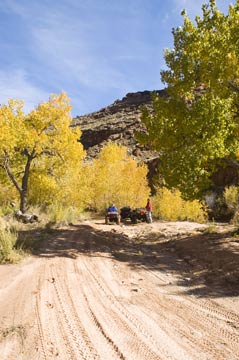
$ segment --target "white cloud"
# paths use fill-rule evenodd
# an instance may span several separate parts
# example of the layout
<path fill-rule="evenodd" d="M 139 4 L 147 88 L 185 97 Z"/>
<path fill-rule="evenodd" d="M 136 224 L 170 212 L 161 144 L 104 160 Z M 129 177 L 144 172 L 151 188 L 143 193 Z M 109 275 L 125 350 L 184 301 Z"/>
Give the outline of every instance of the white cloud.
<path fill-rule="evenodd" d="M 160 80 L 160 69 L 165 68 L 163 57 L 163 48 L 172 47 L 173 38 L 171 32 L 172 27 L 182 25 L 183 20 L 179 13 L 184 7 L 192 19 L 197 15 L 202 15 L 201 6 L 207 0 L 173 0 L 166 2 L 155 0 L 124 0 L 120 1 L 102 0 L 60 0 L 53 2 L 46 0 L 37 1 L 21 0 L 0 0 L 0 10 L 8 13 L 10 20 L 12 12 L 18 19 L 19 37 L 20 41 L 9 42 L 10 34 L 6 39 L 7 49 L 4 63 L 0 71 L 0 80 L 3 79 L 3 70 L 5 66 L 25 69 L 8 73 L 4 78 L 4 86 L 0 85 L 0 92 L 1 100 L 7 88 L 16 97 L 24 97 L 29 104 L 36 103 L 47 95 L 42 87 L 58 92 L 63 88 L 78 106 L 84 108 L 96 101 L 106 103 L 109 96 L 144 89 L 161 87 Z M 218 5 L 227 2 L 231 0 L 217 0 Z"/>
<path fill-rule="evenodd" d="M 8 9 L 22 17 L 29 30 L 31 45 L 31 51 L 40 63 L 52 71 L 52 77 L 59 84 L 66 83 L 70 81 L 89 88 L 105 89 L 110 88 L 119 88 L 130 89 L 134 87 L 133 80 L 124 72 L 128 64 L 134 61 L 136 65 L 149 62 L 151 49 L 141 39 L 144 23 L 144 2 L 140 0 L 130 0 L 123 6 L 119 3 L 110 2 L 109 6 L 105 6 L 105 1 L 88 0 L 83 2 L 76 0 L 61 0 L 53 9 L 52 5 L 46 6 L 46 2 L 31 2 L 28 6 L 25 0 L 20 3 L 16 0 L 3 0 Z M 117 43 L 116 35 L 119 39 Z M 53 85 L 57 88 L 57 83 Z"/>
<path fill-rule="evenodd" d="M 38 53 L 37 56 L 43 60 L 47 58 L 47 63 L 51 66 L 53 70 L 61 74 L 62 79 L 68 78 L 79 82 L 79 84 L 100 89 L 107 88 L 131 88 L 130 81 L 120 68 L 119 63 L 138 61 L 144 61 L 146 57 L 141 54 L 149 54 L 144 46 L 136 42 L 136 38 L 132 43 L 136 48 L 130 48 L 130 40 L 126 40 L 124 44 L 117 44 L 110 33 L 107 34 L 108 26 L 100 22 L 103 20 L 92 18 L 92 23 L 88 23 L 83 19 L 79 18 L 75 20 L 60 13 L 59 17 L 55 12 L 54 16 L 49 15 L 45 17 L 44 23 L 32 26 L 32 33 L 35 43 L 34 47 Z M 104 40 L 106 35 L 107 41 Z"/>
<path fill-rule="evenodd" d="M 42 101 L 48 100 L 50 94 L 48 94 L 35 86 L 28 80 L 25 73 L 21 70 L 13 70 L 15 71 L 8 72 L 0 71 L 0 104 L 5 104 L 10 99 L 15 99 L 24 100 L 24 111 L 28 112 L 37 106 Z"/>

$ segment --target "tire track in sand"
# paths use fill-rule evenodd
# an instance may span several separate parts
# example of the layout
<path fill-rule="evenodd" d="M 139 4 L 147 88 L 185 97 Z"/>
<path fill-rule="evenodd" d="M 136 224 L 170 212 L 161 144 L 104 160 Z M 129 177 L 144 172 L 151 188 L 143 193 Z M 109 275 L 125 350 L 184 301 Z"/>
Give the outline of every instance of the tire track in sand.
<path fill-rule="evenodd" d="M 132 313 L 131 308 L 124 305 L 117 299 L 108 287 L 107 281 L 96 275 L 101 273 L 99 268 L 95 266 L 96 259 L 81 257 L 77 264 L 81 270 L 81 274 L 86 274 L 83 276 L 87 276 L 88 282 L 86 292 L 91 293 L 91 297 L 97 299 L 97 304 L 101 305 L 102 309 L 99 314 L 103 311 L 111 318 L 111 326 L 115 323 L 125 327 L 125 334 L 130 333 L 127 335 L 137 346 L 137 353 L 141 347 L 145 355 L 136 355 L 136 359 L 152 359 L 156 358 L 169 359 L 192 359 L 181 347 L 168 337 L 168 335 L 157 324 L 157 328 L 151 328 L 140 320 L 139 317 Z M 157 332 L 157 339 L 154 337 Z M 132 349 L 130 349 L 131 355 L 132 357 Z"/>

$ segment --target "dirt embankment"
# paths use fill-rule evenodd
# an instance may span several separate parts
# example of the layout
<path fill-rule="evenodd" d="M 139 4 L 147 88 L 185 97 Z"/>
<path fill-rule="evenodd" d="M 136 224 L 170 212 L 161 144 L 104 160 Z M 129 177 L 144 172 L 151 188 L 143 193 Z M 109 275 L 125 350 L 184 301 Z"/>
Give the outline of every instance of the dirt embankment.
<path fill-rule="evenodd" d="M 239 271 L 238 267 L 239 247 L 239 238 L 232 227 L 220 225 L 205 232 L 206 226 L 188 222 L 141 224 L 134 225 L 126 224 L 122 226 L 113 225 L 105 226 L 102 220 L 90 220 L 66 229 L 56 230 L 41 243 L 34 256 L 27 259 L 19 265 L 0 266 L 0 313 L 1 323 L 0 352 L 2 360 L 72 359 L 76 360 L 107 359 L 148 360 L 223 359 L 234 360 L 239 358 Z"/>

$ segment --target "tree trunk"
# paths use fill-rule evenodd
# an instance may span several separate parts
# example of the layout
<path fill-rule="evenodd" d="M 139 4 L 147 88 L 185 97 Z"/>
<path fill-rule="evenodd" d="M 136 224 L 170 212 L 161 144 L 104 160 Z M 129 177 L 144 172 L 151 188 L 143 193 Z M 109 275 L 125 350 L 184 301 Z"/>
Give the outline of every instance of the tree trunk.
<path fill-rule="evenodd" d="M 9 178 L 12 182 L 18 191 L 20 195 L 20 210 L 24 213 L 26 212 L 28 203 L 28 184 L 30 172 L 30 168 L 32 160 L 36 157 L 35 151 L 34 149 L 30 154 L 27 148 L 24 151 L 24 155 L 28 156 L 27 157 L 27 161 L 25 166 L 24 173 L 22 180 L 22 187 L 20 187 L 16 179 L 11 170 L 9 164 L 9 155 L 6 150 L 5 153 L 5 159 L 4 168 Z"/>
<path fill-rule="evenodd" d="M 20 209 L 22 213 L 25 213 L 27 209 L 28 201 L 28 191 L 26 190 L 22 190 L 20 193 Z"/>
<path fill-rule="evenodd" d="M 24 174 L 22 180 L 22 188 L 20 194 L 20 210 L 24 213 L 26 212 L 28 204 L 28 182 L 30 173 L 30 169 L 31 163 L 33 159 L 33 156 L 29 156 L 28 154 L 27 162 L 25 167 Z"/>

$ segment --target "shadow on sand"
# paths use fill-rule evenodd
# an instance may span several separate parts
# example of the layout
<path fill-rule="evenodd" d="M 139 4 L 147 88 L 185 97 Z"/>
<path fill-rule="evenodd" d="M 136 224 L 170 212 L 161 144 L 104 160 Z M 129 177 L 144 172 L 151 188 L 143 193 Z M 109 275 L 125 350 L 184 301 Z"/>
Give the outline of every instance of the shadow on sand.
<path fill-rule="evenodd" d="M 69 229 L 49 230 L 34 230 L 20 233 L 19 238 L 20 243 L 25 239 L 30 238 L 36 241 L 32 251 L 35 256 L 46 257 L 64 257 L 77 258 L 78 255 L 83 253 L 90 256 L 111 256 L 118 261 L 126 262 L 129 267 L 133 268 L 142 267 L 151 271 L 161 271 L 175 273 L 179 276 L 178 284 L 184 287 L 186 293 L 201 297 L 214 297 L 239 296 L 239 254 L 238 250 L 239 246 L 239 240 L 231 232 L 225 233 L 216 233 L 212 234 L 198 233 L 196 235 L 184 236 L 179 235 L 169 238 L 161 237 L 153 233 L 144 236 L 139 239 L 135 238 L 130 239 L 124 234 L 109 228 L 109 232 L 98 229 L 86 224 L 71 226 Z"/>

